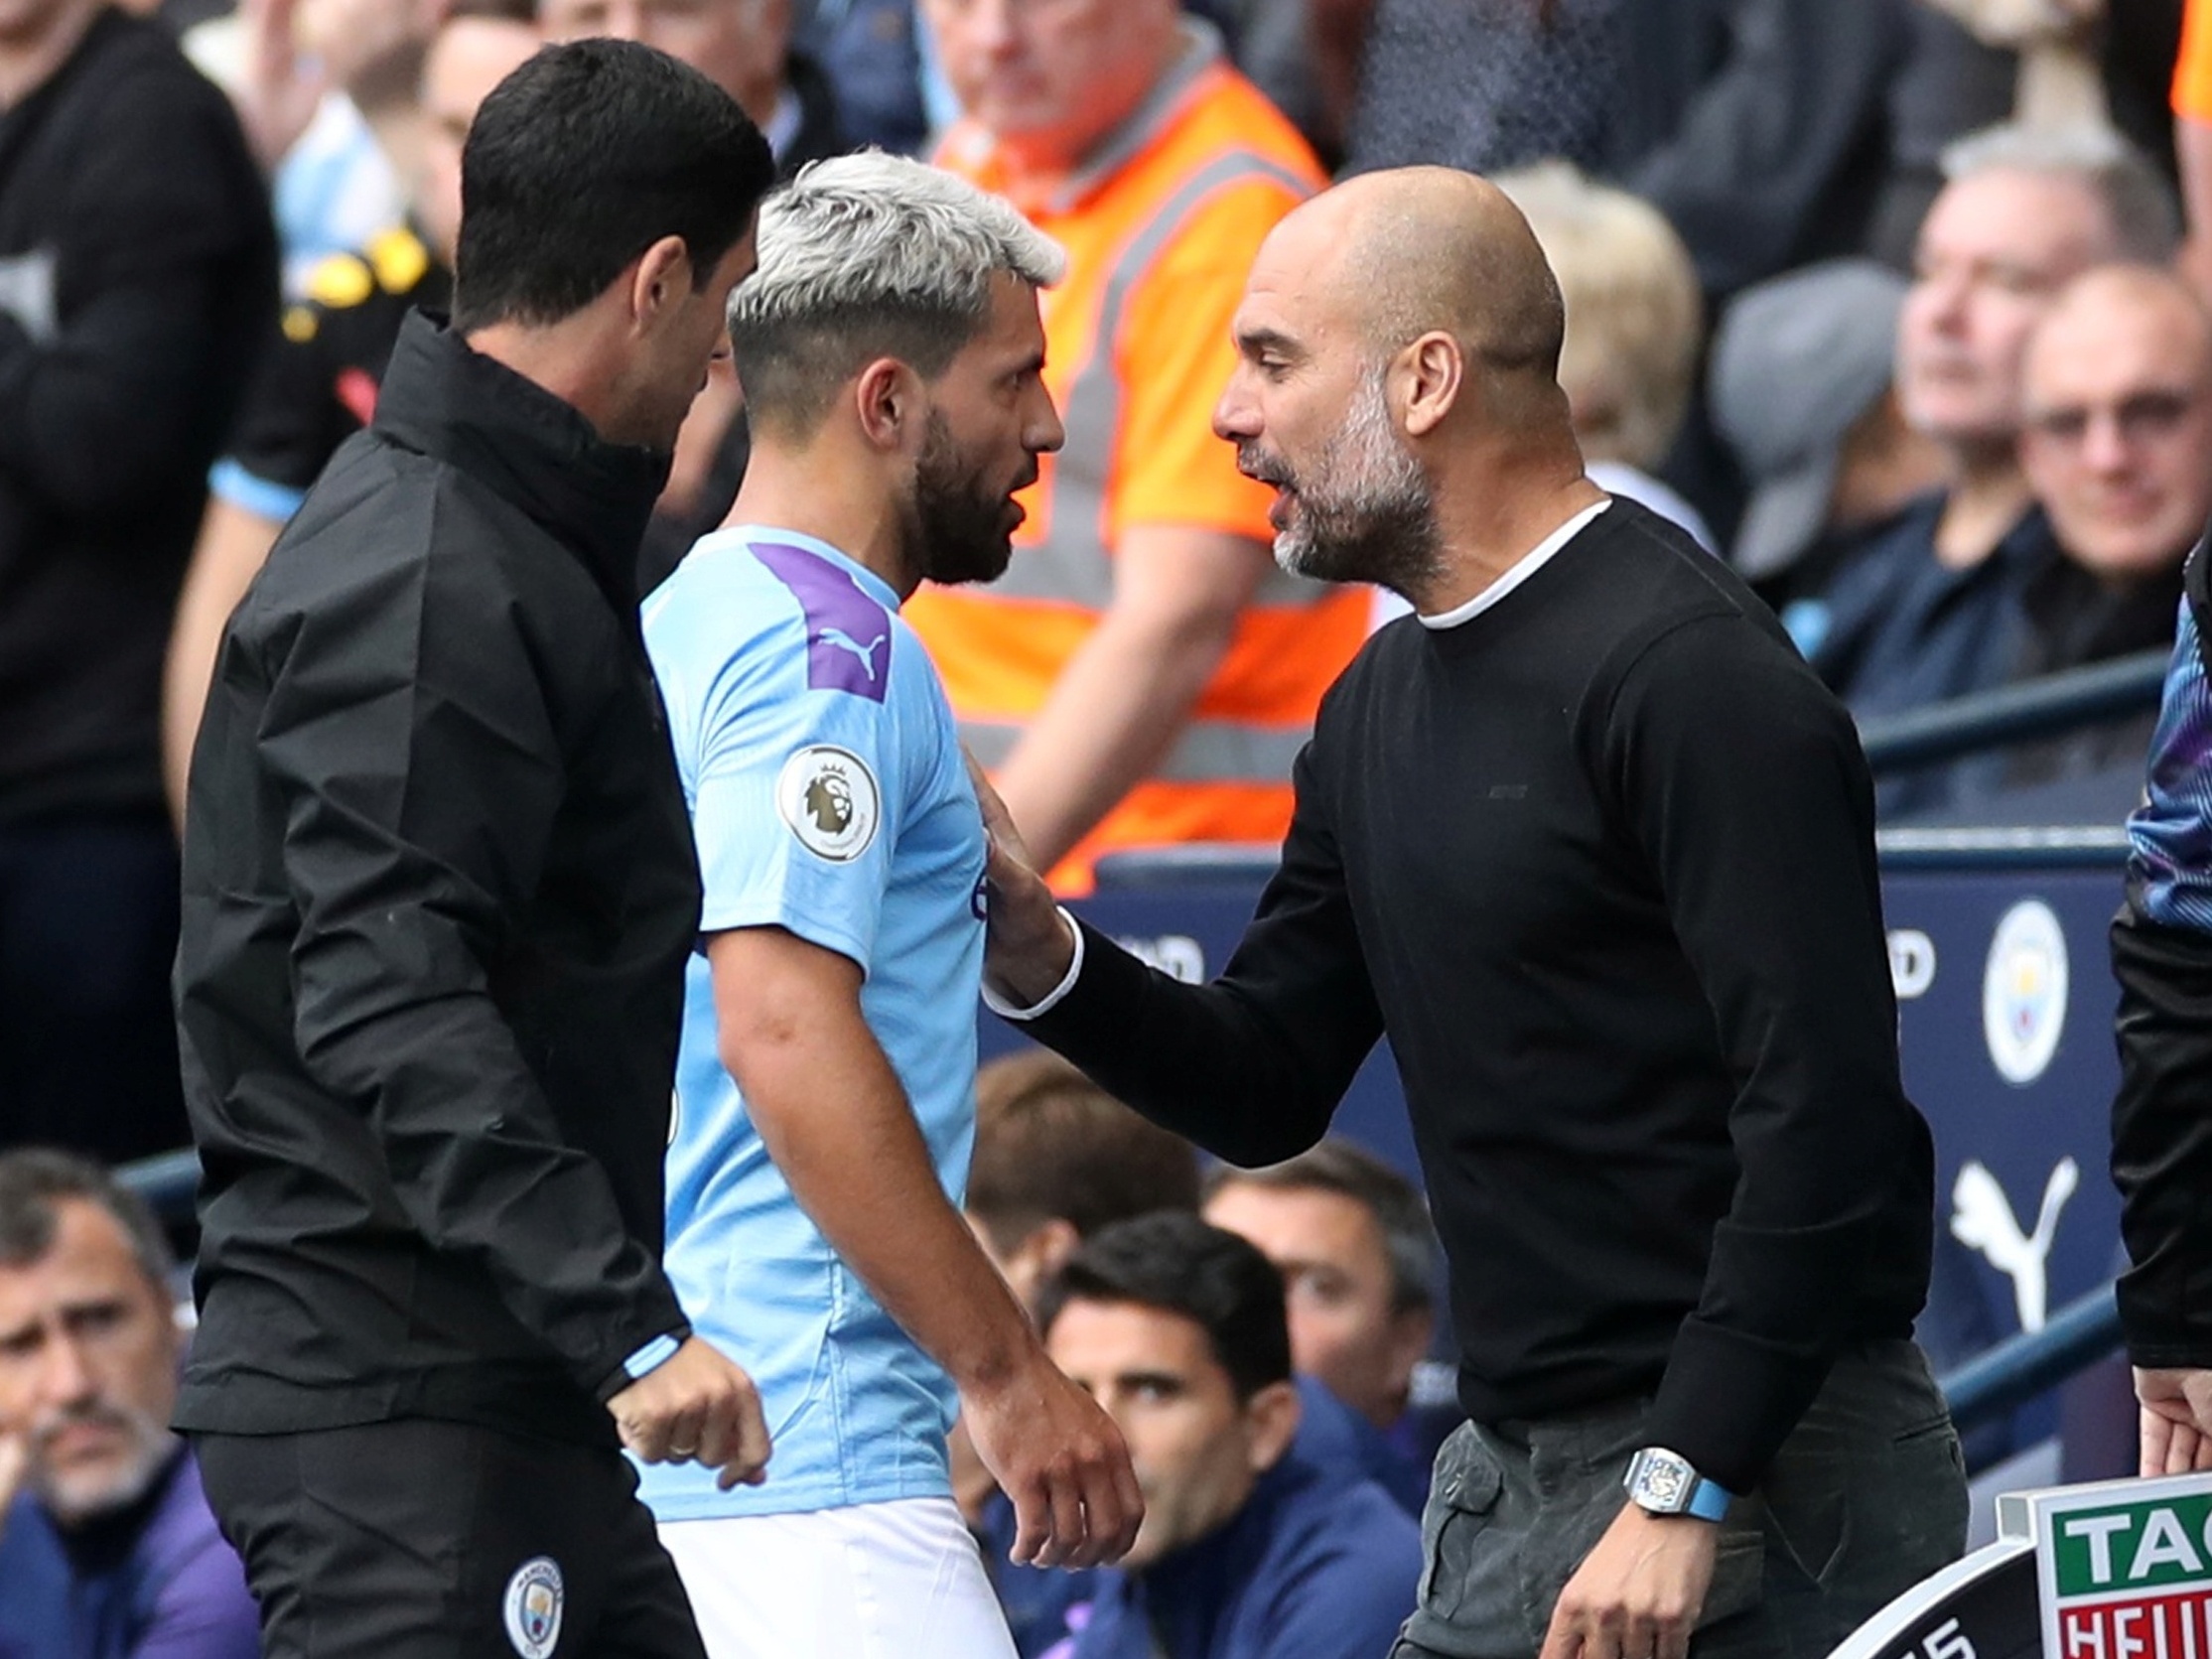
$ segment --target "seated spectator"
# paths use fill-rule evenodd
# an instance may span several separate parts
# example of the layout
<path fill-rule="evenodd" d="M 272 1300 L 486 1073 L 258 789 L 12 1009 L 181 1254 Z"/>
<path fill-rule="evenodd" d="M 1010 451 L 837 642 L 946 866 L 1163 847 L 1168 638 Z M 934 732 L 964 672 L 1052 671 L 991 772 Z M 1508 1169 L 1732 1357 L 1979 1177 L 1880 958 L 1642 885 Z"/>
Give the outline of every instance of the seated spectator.
<path fill-rule="evenodd" d="M 1196 1154 L 1187 1142 L 1145 1121 L 1048 1050 L 1033 1049 L 993 1060 L 978 1072 L 976 1137 L 964 1211 L 984 1248 L 1027 1306 L 1084 1240 L 1110 1223 L 1167 1210 L 1195 1214 L 1201 1193 Z M 1017 1566 L 1007 1559 L 1015 1536 L 1014 1506 L 997 1488 L 956 1426 L 950 1444 L 955 1498 L 977 1536 L 1020 1654 L 1031 1659 L 1062 1634 L 1066 1608 L 1090 1594 L 1090 1575 Z M 1426 1488 L 1429 1455 L 1415 1460 L 1312 1376 L 1295 1377 L 1303 1405 L 1295 1446 L 1307 1462 L 1343 1479 L 1376 1479 L 1415 1514 Z"/>
<path fill-rule="evenodd" d="M 2019 365 L 2028 335 L 2068 280 L 2094 265 L 2123 259 L 2161 263 L 2172 254 L 2178 230 L 2169 194 L 2147 162 L 2101 128 L 2035 132 L 2006 127 L 1976 135 L 1947 153 L 1947 184 L 1924 223 L 1898 333 L 1897 391 L 1906 419 L 1948 451 L 1950 485 L 1915 504 L 1843 566 L 1827 596 L 1828 615 L 1813 663 L 1862 719 L 1891 714 L 2002 684 L 2019 658 L 2025 626 L 2022 594 L 2058 551 L 2018 463 Z M 1879 792 L 1885 814 L 1937 806 L 1950 796 L 1956 776 L 1948 769 L 1889 779 Z"/>
<path fill-rule="evenodd" d="M 172 813 L 181 820 L 186 773 L 222 628 L 297 505 L 343 440 L 366 426 L 400 323 L 411 308 L 445 309 L 460 217 L 460 151 L 470 123 L 484 95 L 540 46 L 528 0 L 457 0 L 424 59 L 420 99 L 423 127 L 405 222 L 388 225 L 356 251 L 329 254 L 307 279 L 308 298 L 287 306 L 227 450 L 209 478 L 210 497 L 179 601 L 165 671 L 162 761 Z"/>
<path fill-rule="evenodd" d="M 1115 1224 L 1084 1244 L 1044 1291 L 1037 1315 L 1052 1360 L 1105 1405 L 1127 1440 L 1148 1509 L 1136 1543 L 1119 1567 L 1098 1574 L 1095 1596 L 1065 1650 L 1069 1659 L 1371 1659 L 1387 1650 L 1412 1608 L 1423 1560 L 1419 1528 L 1380 1487 L 1314 1468 L 1294 1447 L 1301 1402 L 1293 1384 L 1282 1279 L 1251 1243 L 1182 1213 L 1167 1213 Z"/>
<path fill-rule="evenodd" d="M 53 1151 L 0 1154 L 0 1654 L 7 1659 L 251 1659 L 259 1651 L 259 1625 L 239 1561 L 218 1534 L 190 1452 L 168 1427 L 176 1396 L 181 1340 L 168 1282 L 173 1265 L 159 1225 L 142 1202 L 89 1162 Z"/>
<path fill-rule="evenodd" d="M 1189 1143 L 1147 1122 L 1047 1049 L 1036 1048 L 992 1060 L 978 1071 L 976 1136 L 964 1205 L 970 1227 L 1024 1304 L 1034 1309 L 1038 1293 L 1086 1238 L 1111 1223 L 1168 1209 L 1195 1213 L 1200 1193 L 1197 1155 Z M 1092 1574 L 1017 1565 L 1009 1559 L 1017 1531 L 1014 1504 L 997 1486 L 957 1424 L 948 1442 L 955 1498 L 977 1539 L 1020 1656 L 1033 1659 L 1065 1633 L 1067 1608 L 1089 1596 Z"/>
<path fill-rule="evenodd" d="M 1435 1452 L 1461 1413 L 1412 1406 L 1414 1379 L 1434 1337 L 1438 1243 L 1420 1190 L 1391 1167 L 1348 1141 L 1332 1137 L 1292 1161 L 1260 1170 L 1217 1169 L 1207 1181 L 1203 1217 L 1255 1244 L 1285 1278 L 1294 1368 L 1314 1379 L 1353 1412 L 1363 1445 L 1362 1464 L 1417 1518 L 1426 1499 Z"/>
<path fill-rule="evenodd" d="M 2171 643 L 2184 560 L 2212 517 L 2212 319 L 2186 283 L 2162 269 L 2115 266 L 2092 271 L 2070 284 L 2030 339 L 2023 364 L 2022 467 L 2066 558 L 2043 570 L 2025 593 L 2028 633 L 2012 677 L 2025 678 Z M 2005 767 L 2004 782 L 2016 785 L 2126 763 L 2130 805 L 2154 717 L 2148 713 L 2012 753 Z"/>
<path fill-rule="evenodd" d="M 1085 1239 L 1110 1222 L 1167 1209 L 1196 1212 L 1200 1191 L 1197 1154 L 1188 1142 L 1148 1122 L 1049 1050 L 1034 1048 L 993 1060 L 978 1070 L 976 1139 L 965 1199 L 965 1213 L 984 1248 L 1026 1306 L 1034 1306 L 1037 1291 Z"/>
<path fill-rule="evenodd" d="M 220 450 L 276 311 L 275 249 L 264 185 L 224 96 L 189 66 L 165 27 L 90 0 L 11 0 L 0 33 L 0 1145 L 71 1145 L 111 1163 L 173 1149 L 187 1140 L 170 982 L 179 922 L 179 869 L 160 768 L 162 659 L 181 581 L 205 504 L 207 470 Z"/>
<path fill-rule="evenodd" d="M 1944 449 L 1905 420 L 1893 383 L 1905 279 L 1870 261 L 1837 259 L 1771 279 L 1739 294 L 1716 334 L 1707 382 L 1712 419 L 1751 488 L 1730 552 L 1730 563 L 1780 608 L 1802 650 L 1812 651 L 1826 607 L 1786 603 L 1820 588 L 1857 545 L 1946 479 L 1949 463 Z"/>
<path fill-rule="evenodd" d="M 1609 492 L 1635 500 L 1682 526 L 1709 551 L 1717 550 L 1713 534 L 1694 506 L 1654 476 L 1675 442 L 1687 410 L 1701 348 L 1702 303 L 1695 270 L 1680 238 L 1657 208 L 1626 192 L 1590 181 L 1567 162 L 1554 162 L 1494 179 L 1526 217 L 1561 288 L 1567 319 L 1558 376 L 1567 395 L 1589 478 Z"/>

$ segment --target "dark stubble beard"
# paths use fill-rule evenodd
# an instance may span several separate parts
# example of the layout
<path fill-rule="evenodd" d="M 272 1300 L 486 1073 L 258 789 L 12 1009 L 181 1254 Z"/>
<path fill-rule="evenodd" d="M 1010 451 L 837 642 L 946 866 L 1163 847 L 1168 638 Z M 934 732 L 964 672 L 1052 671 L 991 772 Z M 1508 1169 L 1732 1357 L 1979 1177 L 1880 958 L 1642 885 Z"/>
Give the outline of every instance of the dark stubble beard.
<path fill-rule="evenodd" d="M 926 580 L 949 585 L 984 583 L 1003 575 L 1013 555 L 1006 493 L 990 489 L 981 473 L 961 454 L 941 411 L 931 410 L 918 463 L 911 526 L 911 564 Z"/>
<path fill-rule="evenodd" d="M 1289 527 L 1276 537 L 1277 563 L 1292 574 L 1334 583 L 1370 582 L 1407 596 L 1434 583 L 1440 571 L 1440 535 L 1433 494 L 1426 475 L 1392 428 L 1380 370 L 1365 376 L 1341 426 L 1328 439 L 1306 477 L 1293 474 L 1280 458 L 1248 451 L 1245 466 L 1257 477 L 1287 486 L 1295 495 Z"/>

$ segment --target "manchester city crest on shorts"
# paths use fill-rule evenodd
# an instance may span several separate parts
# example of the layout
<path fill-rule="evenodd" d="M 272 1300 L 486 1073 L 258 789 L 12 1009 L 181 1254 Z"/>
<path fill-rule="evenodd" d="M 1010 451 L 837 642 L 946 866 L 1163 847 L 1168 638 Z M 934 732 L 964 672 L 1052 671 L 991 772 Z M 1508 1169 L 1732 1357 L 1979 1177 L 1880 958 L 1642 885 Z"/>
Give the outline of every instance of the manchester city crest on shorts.
<path fill-rule="evenodd" d="M 880 789 L 872 771 L 858 756 L 837 746 L 815 745 L 798 750 L 785 763 L 776 782 L 776 801 L 780 816 L 807 851 L 832 863 L 850 862 L 860 857 L 874 841 L 881 817 Z"/>
<path fill-rule="evenodd" d="M 564 1603 L 563 1576 L 557 1563 L 551 1557 L 539 1556 L 524 1562 L 507 1582 L 503 1603 L 504 1625 L 511 1644 L 521 1659 L 548 1659 L 558 1643 Z"/>

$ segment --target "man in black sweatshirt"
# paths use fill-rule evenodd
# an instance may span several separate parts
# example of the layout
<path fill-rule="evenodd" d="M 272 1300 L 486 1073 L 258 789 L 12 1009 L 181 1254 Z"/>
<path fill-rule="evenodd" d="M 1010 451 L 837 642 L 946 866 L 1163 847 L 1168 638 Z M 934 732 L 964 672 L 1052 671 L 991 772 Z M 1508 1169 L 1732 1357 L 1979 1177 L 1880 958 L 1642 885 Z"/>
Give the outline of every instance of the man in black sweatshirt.
<path fill-rule="evenodd" d="M 1440 1453 L 1429 1517 L 1430 1573 L 1398 1653 L 1603 1659 L 1826 1652 L 1875 1608 L 1962 1548 L 1966 1503 L 1956 1436 L 1909 1332 L 1927 1286 L 1932 1218 L 1931 1142 L 1899 1084 L 1866 771 L 1852 725 L 1754 596 L 1669 524 L 1587 482 L 1555 376 L 1562 303 L 1524 221 L 1472 176 L 1430 168 L 1357 179 L 1290 215 L 1264 246 L 1235 324 L 1241 363 L 1215 414 L 1246 472 L 1277 485 L 1278 559 L 1303 575 L 1388 584 L 1419 613 L 1383 629 L 1331 690 L 1296 773 L 1297 807 L 1280 870 L 1221 979 L 1182 987 L 1055 912 L 1002 812 L 996 817 L 988 984 L 998 1005 L 1129 1102 L 1236 1164 L 1265 1165 L 1312 1145 L 1378 1036 L 1392 1039 L 1451 1275 L 1467 1425 Z"/>
<path fill-rule="evenodd" d="M 677 432 L 724 333 L 723 304 L 754 261 L 753 212 L 773 172 L 765 143 L 730 97 L 694 71 L 643 46 L 598 40 L 540 51 L 488 95 L 466 143 L 453 326 L 410 316 L 393 350 L 370 427 L 343 444 L 270 554 L 223 636 L 190 776 L 177 990 L 189 1104 L 202 1159 L 199 1329 L 176 1415 L 195 1441 L 210 1505 L 244 1561 L 270 1656 L 647 1655 L 698 1659 L 700 1638 L 621 1448 L 757 1480 L 768 1449 L 751 1379 L 691 1331 L 662 1269 L 663 1163 L 683 993 L 701 902 L 688 818 L 636 616 L 635 554 Z"/>
<path fill-rule="evenodd" d="M 186 1135 L 166 982 L 177 933 L 177 856 L 160 789 L 157 723 L 160 671 L 170 617 L 205 496 L 206 471 L 220 447 L 275 306 L 275 251 L 264 189 L 226 98 L 188 64 L 165 29 L 90 0 L 9 0 L 0 6 L 0 1144 L 59 1141 L 113 1161 L 173 1149 Z"/>

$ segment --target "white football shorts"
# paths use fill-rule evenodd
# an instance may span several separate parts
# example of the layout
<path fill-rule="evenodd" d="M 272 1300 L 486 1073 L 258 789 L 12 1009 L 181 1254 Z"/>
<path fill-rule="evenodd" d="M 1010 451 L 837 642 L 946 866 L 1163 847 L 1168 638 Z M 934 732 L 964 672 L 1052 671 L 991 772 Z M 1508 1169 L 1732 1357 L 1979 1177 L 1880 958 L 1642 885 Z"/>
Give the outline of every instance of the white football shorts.
<path fill-rule="evenodd" d="M 1015 1649 L 974 1539 L 948 1496 L 898 1500 L 801 1513 L 663 1522 L 658 1532 L 684 1583 L 709 1659 L 805 1659 L 816 1654 L 844 1659 L 1014 1659 Z"/>

